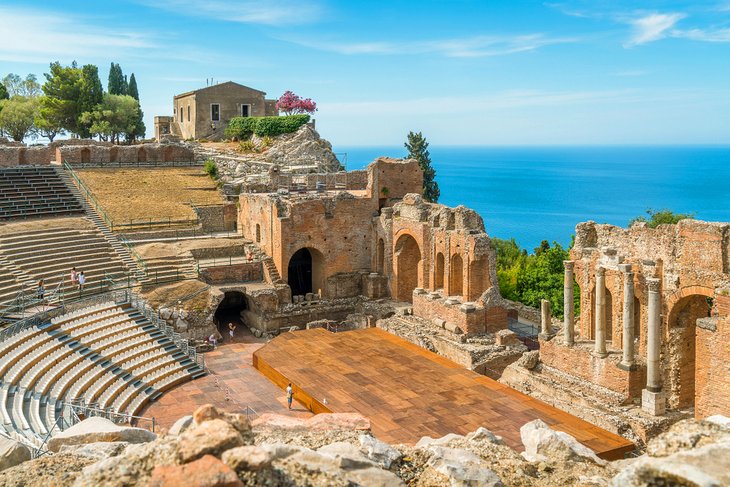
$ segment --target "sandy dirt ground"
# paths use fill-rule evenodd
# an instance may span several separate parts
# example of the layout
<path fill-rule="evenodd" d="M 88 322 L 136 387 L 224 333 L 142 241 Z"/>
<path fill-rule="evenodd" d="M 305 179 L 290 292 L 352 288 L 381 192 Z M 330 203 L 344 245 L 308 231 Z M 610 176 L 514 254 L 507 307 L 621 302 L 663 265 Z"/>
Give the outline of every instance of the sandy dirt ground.
<path fill-rule="evenodd" d="M 196 219 L 191 203 L 198 205 L 219 204 L 225 202 L 211 178 L 200 168 L 140 168 L 138 169 L 90 169 L 76 170 L 80 177 L 91 190 L 110 217 L 117 223 L 128 223 L 130 219 L 139 221 L 175 219 Z"/>
<path fill-rule="evenodd" d="M 233 247 L 242 245 L 242 241 L 237 239 L 224 239 L 200 239 L 172 242 L 156 242 L 138 245 L 135 248 L 143 258 L 154 258 L 185 255 L 190 249 L 209 248 L 220 248 Z"/>
<path fill-rule="evenodd" d="M 58 218 L 37 220 L 33 220 L 3 224 L 0 224 L 0 236 L 11 236 L 19 233 L 32 231 L 49 230 L 61 228 L 69 228 L 81 230 L 84 229 L 94 229 L 95 227 L 91 221 L 82 217 L 68 217 L 66 218 Z"/>

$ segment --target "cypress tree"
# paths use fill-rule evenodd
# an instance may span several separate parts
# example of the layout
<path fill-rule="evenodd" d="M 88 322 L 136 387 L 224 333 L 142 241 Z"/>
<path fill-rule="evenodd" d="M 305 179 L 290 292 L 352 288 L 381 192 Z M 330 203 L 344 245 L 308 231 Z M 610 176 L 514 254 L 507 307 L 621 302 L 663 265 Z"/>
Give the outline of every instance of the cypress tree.
<path fill-rule="evenodd" d="M 109 73 L 108 82 L 108 90 L 109 94 L 118 95 L 124 94 L 124 80 L 121 68 L 119 64 L 112 62 Z"/>
<path fill-rule="evenodd" d="M 128 94 L 128 83 L 127 76 L 125 75 L 123 75 L 122 80 L 122 93 L 119 94 L 126 95 Z M 121 72 L 121 67 L 120 69 L 120 74 Z"/>
<path fill-rule="evenodd" d="M 0 100 L 7 99 L 9 99 L 9 95 L 7 90 L 4 84 L 0 82 Z"/>
<path fill-rule="evenodd" d="M 440 195 L 440 191 L 437 183 L 435 180 L 435 170 L 432 165 L 428 148 L 428 143 L 421 132 L 415 133 L 411 131 L 407 137 L 407 141 L 404 145 L 409 151 L 407 158 L 416 159 L 423 172 L 423 197 L 427 202 L 437 203 Z"/>
<path fill-rule="evenodd" d="M 134 73 L 130 75 L 128 87 L 127 94 L 132 97 L 139 101 L 139 94 L 136 79 Z"/>
<path fill-rule="evenodd" d="M 103 89 L 101 81 L 98 74 L 98 67 L 94 65 L 88 64 L 82 67 L 80 79 L 80 89 L 77 109 L 79 117 L 86 112 L 92 112 L 103 100 Z M 79 134 L 83 137 L 90 137 L 89 124 L 84 124 L 79 120 L 78 126 Z"/>

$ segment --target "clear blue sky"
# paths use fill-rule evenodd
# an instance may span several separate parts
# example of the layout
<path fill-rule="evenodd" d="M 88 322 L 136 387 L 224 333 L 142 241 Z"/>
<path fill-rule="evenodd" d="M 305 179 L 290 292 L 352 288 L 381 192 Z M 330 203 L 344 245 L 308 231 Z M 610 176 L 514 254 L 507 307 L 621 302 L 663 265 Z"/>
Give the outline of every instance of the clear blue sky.
<path fill-rule="evenodd" d="M 273 99 L 288 89 L 318 102 L 320 109 L 316 116 L 320 133 L 336 145 L 400 145 L 409 130 L 421 130 L 434 145 L 638 144 L 730 144 L 730 1 L 588 1 L 394 0 L 379 2 L 316 0 L 148 0 L 104 2 L 70 1 L 0 1 L 0 74 L 33 72 L 41 78 L 50 61 L 98 64 L 105 84 L 110 61 L 120 62 L 125 73 L 135 72 L 150 134 L 153 115 L 170 115 L 173 94 L 204 86 L 207 78 L 233 80 L 264 91 Z"/>

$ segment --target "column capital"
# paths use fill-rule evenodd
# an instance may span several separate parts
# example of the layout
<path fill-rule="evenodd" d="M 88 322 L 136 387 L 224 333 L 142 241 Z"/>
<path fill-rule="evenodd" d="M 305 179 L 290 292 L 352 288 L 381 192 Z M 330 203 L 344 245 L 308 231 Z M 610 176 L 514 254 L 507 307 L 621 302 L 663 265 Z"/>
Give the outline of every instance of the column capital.
<path fill-rule="evenodd" d="M 604 277 L 605 273 L 605 268 L 603 267 L 597 267 L 596 270 L 596 276 L 599 277 Z"/>
<path fill-rule="evenodd" d="M 633 274 L 632 269 L 632 265 L 630 264 L 620 264 L 619 263 L 618 268 L 622 273 L 630 274 Z"/>
<path fill-rule="evenodd" d="M 661 290 L 660 289 L 661 280 L 657 278 L 647 278 L 646 280 L 648 291 L 651 292 L 657 293 Z"/>
<path fill-rule="evenodd" d="M 565 270 L 571 271 L 575 269 L 574 268 L 575 262 L 572 260 L 564 260 L 563 262 Z"/>

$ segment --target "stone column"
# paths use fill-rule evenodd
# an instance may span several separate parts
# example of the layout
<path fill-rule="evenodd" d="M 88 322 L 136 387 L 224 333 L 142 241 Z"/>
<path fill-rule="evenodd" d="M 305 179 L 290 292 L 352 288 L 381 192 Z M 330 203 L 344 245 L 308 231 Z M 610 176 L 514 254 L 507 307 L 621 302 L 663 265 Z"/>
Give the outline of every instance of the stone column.
<path fill-rule="evenodd" d="M 619 367 L 625 370 L 635 370 L 634 351 L 634 301 L 635 297 L 634 288 L 634 273 L 632 272 L 630 264 L 621 264 L 619 267 L 623 274 L 624 287 L 623 306 L 623 356 L 621 361 Z"/>
<path fill-rule="evenodd" d="M 605 269 L 599 266 L 596 271 L 595 302 L 594 318 L 595 324 L 595 335 L 594 354 L 602 358 L 607 356 L 606 346 L 605 313 Z"/>
<path fill-rule="evenodd" d="M 569 346 L 574 344 L 574 338 L 575 334 L 574 325 L 574 261 L 567 260 L 563 261 L 565 270 L 564 277 L 564 343 Z"/>
<path fill-rule="evenodd" d="M 551 335 L 552 331 L 551 326 L 551 308 L 550 301 L 543 299 L 541 301 L 541 332 L 540 336 L 545 339 L 548 339 Z"/>
<path fill-rule="evenodd" d="M 665 408 L 665 399 L 661 388 L 660 367 L 661 332 L 661 321 L 660 314 L 661 310 L 660 287 L 660 280 L 656 278 L 647 278 L 648 296 L 648 315 L 647 338 L 647 386 L 642 392 L 642 408 L 646 411 L 654 415 L 660 415 L 664 414 Z"/>

